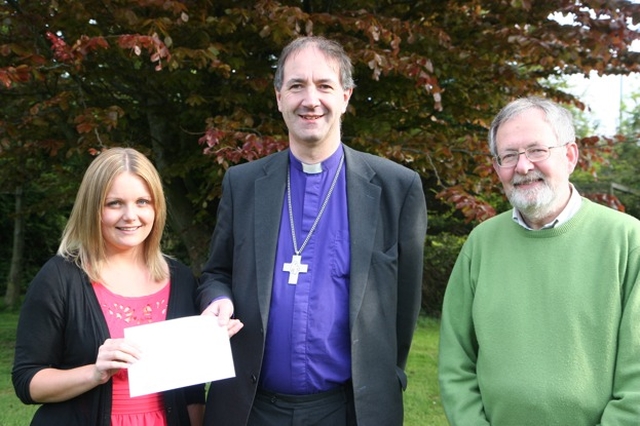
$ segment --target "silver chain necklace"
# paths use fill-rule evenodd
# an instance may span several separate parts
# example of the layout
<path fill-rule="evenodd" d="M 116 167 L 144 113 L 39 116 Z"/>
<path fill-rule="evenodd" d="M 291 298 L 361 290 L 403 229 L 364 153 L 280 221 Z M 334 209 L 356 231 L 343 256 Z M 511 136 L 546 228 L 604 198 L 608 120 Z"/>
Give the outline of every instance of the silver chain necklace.
<path fill-rule="evenodd" d="M 337 170 L 327 194 L 321 206 L 320 210 L 300 248 L 298 249 L 293 215 L 292 206 L 290 168 L 287 172 L 287 193 L 288 211 L 291 231 L 294 249 L 294 254 L 290 263 L 284 263 L 282 271 L 289 272 L 288 284 L 297 284 L 299 274 L 308 272 L 308 264 L 301 264 L 301 254 L 309 241 L 316 228 L 323 213 L 336 186 L 344 161 L 344 154 L 340 160 Z"/>

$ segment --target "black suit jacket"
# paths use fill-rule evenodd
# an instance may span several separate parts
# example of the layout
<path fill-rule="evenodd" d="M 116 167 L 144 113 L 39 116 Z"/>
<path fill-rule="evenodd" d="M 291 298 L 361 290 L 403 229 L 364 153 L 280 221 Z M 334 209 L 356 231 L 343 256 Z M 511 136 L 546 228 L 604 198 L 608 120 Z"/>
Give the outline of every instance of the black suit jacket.
<path fill-rule="evenodd" d="M 403 420 L 402 392 L 406 385 L 405 366 L 420 307 L 424 241 L 427 223 L 426 205 L 419 175 L 407 168 L 385 159 L 356 151 L 344 146 L 350 234 L 351 267 L 349 313 L 352 360 L 352 376 L 356 414 L 359 425 L 400 426 Z M 236 371 L 235 378 L 212 383 L 208 395 L 205 425 L 246 425 L 256 392 L 262 361 L 271 297 L 274 266 L 280 219 L 285 194 L 288 154 L 287 150 L 259 160 L 229 168 L 223 180 L 223 192 L 210 249 L 210 257 L 204 269 L 198 293 L 198 302 L 202 311 L 216 298 L 224 296 L 233 299 L 236 316 L 246 325 L 231 341 Z"/>

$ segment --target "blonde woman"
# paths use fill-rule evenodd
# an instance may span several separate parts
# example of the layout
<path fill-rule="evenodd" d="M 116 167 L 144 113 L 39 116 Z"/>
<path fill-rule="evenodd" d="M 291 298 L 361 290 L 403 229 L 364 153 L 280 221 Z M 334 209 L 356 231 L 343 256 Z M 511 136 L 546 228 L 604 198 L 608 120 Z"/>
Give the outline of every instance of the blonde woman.
<path fill-rule="evenodd" d="M 197 314 L 194 299 L 196 280 L 187 266 L 162 254 L 160 243 L 166 219 L 166 205 L 160 178 L 155 168 L 144 155 L 131 148 L 113 148 L 100 153 L 85 173 L 57 254 L 45 264 L 29 286 L 19 319 L 14 366 L 12 376 L 15 392 L 25 404 L 42 404 L 35 414 L 31 425 L 161 425 L 201 425 L 204 407 L 204 385 L 133 398 L 129 397 L 127 366 L 140 357 L 139 350 L 123 338 L 126 327 Z"/>

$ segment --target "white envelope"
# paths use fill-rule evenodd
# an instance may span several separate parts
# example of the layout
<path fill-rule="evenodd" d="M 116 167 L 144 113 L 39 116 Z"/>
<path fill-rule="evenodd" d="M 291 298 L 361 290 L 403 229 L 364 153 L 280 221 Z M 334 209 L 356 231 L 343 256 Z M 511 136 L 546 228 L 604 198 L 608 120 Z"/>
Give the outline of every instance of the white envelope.
<path fill-rule="evenodd" d="M 226 328 L 219 327 L 216 318 L 210 315 L 200 315 L 169 320 L 126 328 L 123 336 L 142 350 L 142 358 L 128 368 L 128 373 L 131 397 L 218 380 L 235 377 L 235 372 L 229 339 Z"/>

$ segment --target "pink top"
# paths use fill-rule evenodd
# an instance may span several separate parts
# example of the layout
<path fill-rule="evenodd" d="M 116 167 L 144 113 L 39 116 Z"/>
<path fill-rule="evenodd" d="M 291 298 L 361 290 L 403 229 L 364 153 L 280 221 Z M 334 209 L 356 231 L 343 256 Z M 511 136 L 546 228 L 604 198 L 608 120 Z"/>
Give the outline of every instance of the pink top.
<path fill-rule="evenodd" d="M 154 294 L 137 297 L 127 297 L 115 294 L 99 283 L 93 283 L 93 287 L 107 323 L 111 338 L 124 338 L 124 328 L 132 326 L 161 321 L 166 319 L 170 285 L 168 284 Z M 156 393 L 133 398 L 129 397 L 129 387 L 127 369 L 122 369 L 112 376 L 112 401 L 111 422 L 112 426 L 167 426 L 162 394 Z"/>

